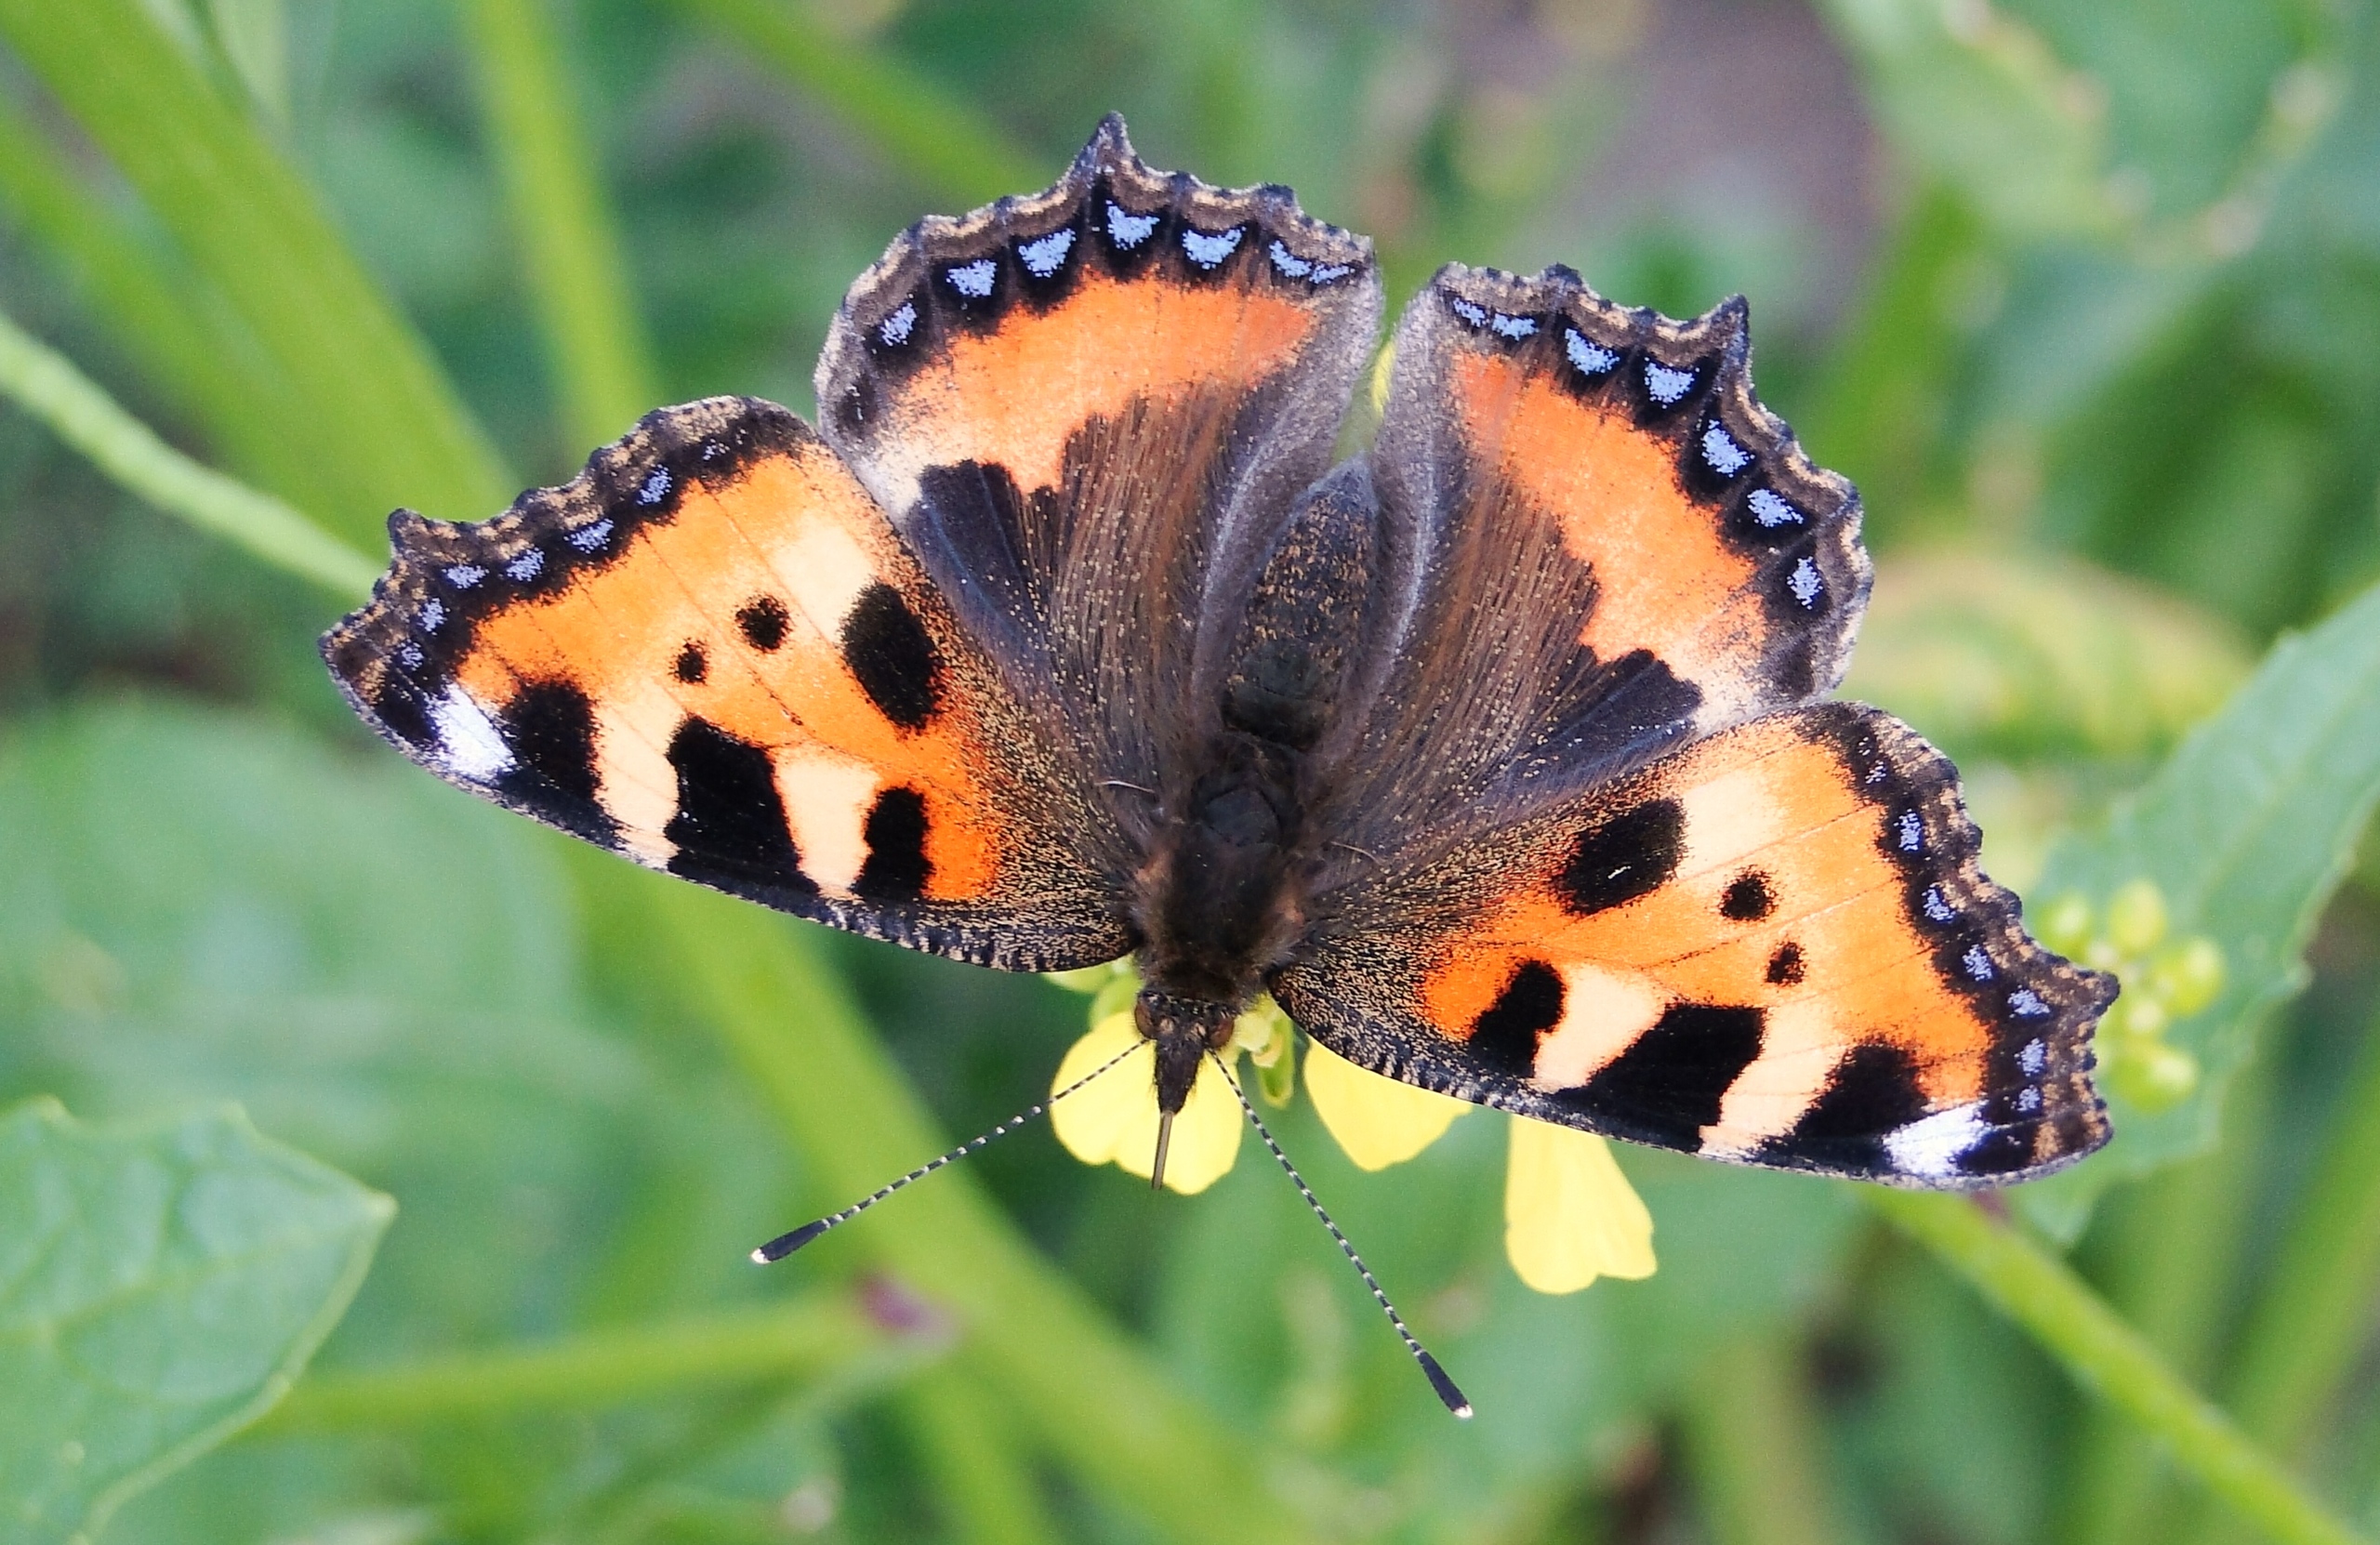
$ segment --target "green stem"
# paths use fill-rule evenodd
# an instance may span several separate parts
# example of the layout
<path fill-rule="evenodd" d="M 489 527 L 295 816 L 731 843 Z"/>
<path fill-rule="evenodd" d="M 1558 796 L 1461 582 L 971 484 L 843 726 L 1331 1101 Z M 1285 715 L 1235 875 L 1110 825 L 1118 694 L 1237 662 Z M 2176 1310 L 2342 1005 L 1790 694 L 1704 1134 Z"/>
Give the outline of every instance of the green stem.
<path fill-rule="evenodd" d="M 2246 1067 L 2223 1098 L 2222 1144 L 2215 1151 L 2171 1168 L 2108 1199 L 2106 1267 L 2096 1274 L 2108 1303 L 2180 1376 L 2202 1383 L 2210 1374 L 2233 1296 L 2241 1236 L 2247 1224 L 2268 1104 L 2269 1065 L 2260 1061 Z M 2115 1413 L 2100 1406 L 2086 1423 L 2069 1495 L 2065 1538 L 2075 1545 L 2123 1545 L 2127 1541 L 2171 1541 L 2179 1526 L 2170 1476 L 2156 1444 Z"/>
<path fill-rule="evenodd" d="M 199 269 L 226 297 L 289 381 L 289 409 L 305 416 L 290 432 L 311 447 L 313 465 L 343 492 L 336 505 L 320 511 L 337 532 L 359 542 L 374 540 L 390 508 L 406 503 L 447 518 L 482 515 L 502 505 L 517 486 L 462 405 L 425 343 L 390 305 L 346 246 L 309 189 L 243 111 L 228 101 L 160 26 L 145 0 L 0 0 L 0 33 L 123 173 Z"/>
<path fill-rule="evenodd" d="M 941 1174 L 811 1248 L 864 1250 L 952 1310 L 966 1331 L 966 1363 L 998 1387 L 1003 1410 L 1036 1432 L 1041 1444 L 1093 1489 L 1181 1540 L 1290 1540 L 1302 1533 L 1276 1499 L 1250 1479 L 1261 1472 L 1251 1453 L 1208 1414 L 1172 1389 L 1159 1370 L 1062 1275 L 1045 1264 L 963 1170 Z M 947 1146 L 912 1089 L 867 1030 L 840 983 L 800 931 L 757 908 L 681 884 L 653 882 L 643 891 L 655 932 L 680 957 L 672 979 L 692 984 L 694 1010 L 741 1063 L 816 1168 L 829 1206 L 866 1193 Z"/>
<path fill-rule="evenodd" d="M 79 300 L 108 330 L 116 346 L 177 415 L 203 428 L 231 464 L 299 507 L 322 508 L 331 492 L 312 478 L 307 448 L 290 441 L 286 382 L 220 295 L 164 243 L 94 189 L 86 168 L 77 166 L 11 101 L 0 98 L 0 203 L 69 277 Z"/>
<path fill-rule="evenodd" d="M 0 390 L 120 484 L 200 529 L 231 541 L 274 565 L 344 594 L 355 595 L 368 589 L 379 567 L 282 502 L 201 465 L 167 444 L 63 358 L 0 315 Z"/>
<path fill-rule="evenodd" d="M 504 1348 L 371 1371 L 325 1372 L 300 1382 L 260 1429 L 271 1433 L 436 1424 L 465 1418 L 538 1408 L 582 1410 L 688 1388 L 823 1378 L 874 1365 L 882 1371 L 905 1368 L 931 1353 L 921 1341 L 896 1342 L 840 1292 L 818 1292 L 770 1307 L 723 1313 L 677 1323 L 587 1333 L 544 1346 Z"/>
<path fill-rule="evenodd" d="M 1842 1537 L 1832 1523 L 1818 1443 L 1823 1429 L 1793 1358 L 1793 1343 L 1778 1329 L 1743 1339 L 1712 1357 L 1688 1394 L 1684 1413 L 1686 1459 L 1698 1509 L 1715 1545 L 1825 1545 Z"/>
<path fill-rule="evenodd" d="M 480 76 L 482 109 L 546 341 L 565 426 L 575 446 L 591 446 L 616 438 L 655 403 L 654 374 L 633 301 L 615 220 L 595 170 L 599 164 L 584 130 L 562 46 L 545 0 L 465 0 Z"/>
<path fill-rule="evenodd" d="M 2355 1350 L 2371 1325 L 2373 1296 L 2380 1285 L 2380 1021 L 2366 1033 L 2359 1068 L 2344 1095 L 2333 1132 L 2278 1253 L 2277 1262 L 2251 1314 L 2231 1382 L 2234 1408 L 2244 1430 L 2280 1453 L 2297 1455 L 2353 1365 Z"/>
<path fill-rule="evenodd" d="M 2360 1537 L 2301 1489 L 2294 1478 L 2170 1368 L 2142 1339 L 2064 1264 L 1964 1197 L 1866 1187 L 1862 1194 L 1888 1221 L 1923 1245 L 2056 1357 L 2082 1387 L 2116 1406 L 2167 1444 L 2176 1462 L 2274 1538 L 2289 1545 L 2357 1545 Z"/>
<path fill-rule="evenodd" d="M 1027 1458 L 1019 1452 L 1015 1435 L 999 1420 L 999 1406 L 964 1367 L 945 1366 L 928 1371 L 903 1391 L 900 1408 L 927 1472 L 933 1478 L 934 1495 L 951 1538 L 959 1545 L 1043 1545 L 1062 1537 L 1042 1504 Z"/>
<path fill-rule="evenodd" d="M 683 0 L 684 4 L 851 125 L 899 168 L 959 209 L 1046 186 L 1055 167 L 1013 142 L 1005 132 L 936 82 L 883 53 L 839 35 L 800 7 L 774 0 Z"/>

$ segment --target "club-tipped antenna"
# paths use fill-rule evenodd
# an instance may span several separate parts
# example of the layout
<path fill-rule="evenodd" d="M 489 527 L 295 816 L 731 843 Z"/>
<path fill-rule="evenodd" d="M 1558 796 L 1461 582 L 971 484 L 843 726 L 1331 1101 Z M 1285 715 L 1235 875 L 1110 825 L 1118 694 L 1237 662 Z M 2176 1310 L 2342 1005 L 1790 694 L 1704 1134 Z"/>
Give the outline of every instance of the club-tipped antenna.
<path fill-rule="evenodd" d="M 998 1126 L 917 1168 L 847 1208 L 774 1238 L 750 1253 L 751 1261 L 765 1265 L 785 1259 L 832 1228 L 848 1221 L 903 1189 L 1013 1130 L 1117 1066 L 1144 1043 L 1135 1043 L 1081 1077 Z"/>
<path fill-rule="evenodd" d="M 1273 1135 L 1223 1059 L 1210 1052 L 1262 1140 L 1358 1274 L 1448 1410 L 1458 1419 L 1470 1420 L 1474 1414 L 1473 1406 L 1435 1358 L 1414 1336 L 1363 1260 L 1317 1198 Z"/>

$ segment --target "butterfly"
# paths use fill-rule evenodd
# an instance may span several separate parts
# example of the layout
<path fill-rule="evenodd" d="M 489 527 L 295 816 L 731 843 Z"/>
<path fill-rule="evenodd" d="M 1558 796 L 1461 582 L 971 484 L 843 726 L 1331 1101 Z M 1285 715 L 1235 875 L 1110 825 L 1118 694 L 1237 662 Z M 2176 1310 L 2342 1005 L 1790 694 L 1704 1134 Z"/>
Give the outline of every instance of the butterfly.
<path fill-rule="evenodd" d="M 816 367 L 817 426 L 760 400 L 721 397 L 656 411 L 562 487 L 535 490 L 479 525 L 391 516 L 392 568 L 323 648 L 346 698 L 393 746 L 447 781 L 640 863 L 830 927 L 997 969 L 1049 972 L 1135 956 L 1160 1112 L 1172 1114 L 1250 1002 L 1268 992 L 1306 1037 L 1367 1070 L 1521 1116 L 1727 1161 L 1944 1189 L 2020 1181 L 2073 1162 L 2107 1141 L 2090 1041 L 2115 983 L 2044 951 L 2022 928 L 2016 898 L 1984 877 L 1951 763 L 1887 714 L 1828 697 L 1844 670 L 1871 578 L 1852 486 L 1812 464 L 1752 391 L 1744 303 L 1682 323 L 1614 305 L 1558 266 L 1531 278 L 1448 265 L 1404 310 L 1372 443 L 1332 466 L 1350 399 L 1374 354 L 1383 297 L 1369 242 L 1306 217 L 1286 188 L 1221 189 L 1146 166 L 1111 115 L 1053 188 L 909 229 L 848 291 Z"/>

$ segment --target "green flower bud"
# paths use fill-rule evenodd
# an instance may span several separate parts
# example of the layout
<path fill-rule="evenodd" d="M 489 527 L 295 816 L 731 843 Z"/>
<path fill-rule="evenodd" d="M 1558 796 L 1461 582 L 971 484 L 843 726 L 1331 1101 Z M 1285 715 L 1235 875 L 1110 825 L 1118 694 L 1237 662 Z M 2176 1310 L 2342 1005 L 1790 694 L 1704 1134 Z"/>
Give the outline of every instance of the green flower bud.
<path fill-rule="evenodd" d="M 2089 900 L 2079 892 L 2068 891 L 2054 899 L 2042 909 L 2037 925 L 2037 936 L 2049 948 L 2069 957 L 2079 957 L 2091 942 L 2094 918 Z"/>
<path fill-rule="evenodd" d="M 2144 878 L 2127 883 L 2110 899 L 2108 919 L 2108 939 L 2122 956 L 2137 958 L 2156 947 L 2165 935 L 2168 920 L 2164 898 L 2154 882 Z"/>
<path fill-rule="evenodd" d="M 2162 998 L 2175 1018 L 2188 1018 L 2210 1007 L 2220 995 L 2226 975 L 2222 949 L 2210 938 L 2195 936 L 2175 943 L 2159 955 L 2149 972 L 2150 989 Z"/>

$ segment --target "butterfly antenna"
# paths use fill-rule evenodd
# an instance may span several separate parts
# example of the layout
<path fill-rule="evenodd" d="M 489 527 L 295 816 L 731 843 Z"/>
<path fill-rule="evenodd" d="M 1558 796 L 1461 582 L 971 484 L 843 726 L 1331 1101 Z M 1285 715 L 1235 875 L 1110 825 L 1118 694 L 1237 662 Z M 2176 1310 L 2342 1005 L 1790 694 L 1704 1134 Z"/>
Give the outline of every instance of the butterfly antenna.
<path fill-rule="evenodd" d="M 1474 1415 L 1472 1405 L 1433 1355 L 1417 1340 L 1362 1259 L 1319 1201 L 1271 1132 L 1228 1068 L 1217 1055 L 1216 1063 L 1266 1146 L 1358 1274 L 1448 1411 L 1458 1419 L 1469 1420 Z"/>
<path fill-rule="evenodd" d="M 1141 1049 L 1137 1042 L 1078 1079 L 991 1129 L 915 1169 L 845 1208 L 772 1239 L 751 1252 L 750 1260 L 764 1265 L 783 1260 L 829 1230 L 851 1220 L 931 1173 L 967 1155 L 1044 1113 L 1059 1101 L 1078 1091 Z"/>

